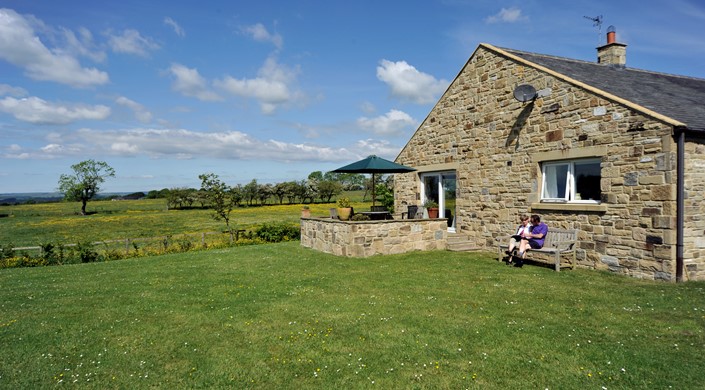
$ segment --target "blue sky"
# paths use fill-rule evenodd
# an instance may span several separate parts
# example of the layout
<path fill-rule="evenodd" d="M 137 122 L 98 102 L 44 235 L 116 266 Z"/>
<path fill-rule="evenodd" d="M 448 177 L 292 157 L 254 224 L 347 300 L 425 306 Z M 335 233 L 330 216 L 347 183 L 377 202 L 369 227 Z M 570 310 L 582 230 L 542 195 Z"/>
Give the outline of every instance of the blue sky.
<path fill-rule="evenodd" d="M 71 173 L 70 166 L 86 159 L 105 160 L 117 173 L 103 185 L 103 192 L 127 192 L 179 187 L 200 187 L 199 173 L 214 173 L 230 185 L 257 180 L 262 184 L 305 179 L 312 171 L 328 171 L 373 154 L 393 160 L 480 43 L 596 62 L 596 47 L 604 43 L 607 26 L 615 25 L 619 42 L 627 44 L 627 67 L 705 78 L 705 2 L 681 0 L 627 1 L 514 1 L 454 0 L 432 1 L 118 1 L 52 1 L 0 0 L 0 193 L 55 191 L 60 174 Z M 603 16 L 602 35 L 587 17 Z"/>

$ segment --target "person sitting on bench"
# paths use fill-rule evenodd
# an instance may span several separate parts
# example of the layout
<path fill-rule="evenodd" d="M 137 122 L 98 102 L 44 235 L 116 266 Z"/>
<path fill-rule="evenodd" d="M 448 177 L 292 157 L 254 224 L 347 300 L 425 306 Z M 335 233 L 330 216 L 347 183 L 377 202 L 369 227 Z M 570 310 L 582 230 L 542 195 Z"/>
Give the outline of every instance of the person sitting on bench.
<path fill-rule="evenodd" d="M 516 262 L 515 267 L 521 267 L 527 251 L 531 249 L 539 249 L 543 247 L 546 235 L 548 232 L 548 227 L 545 223 L 541 222 L 539 215 L 533 214 L 530 221 L 532 226 L 529 234 L 524 236 L 521 241 L 519 247 L 519 252 L 518 256 L 519 258 Z M 512 261 L 512 255 L 508 261 Z"/>
<path fill-rule="evenodd" d="M 530 233 L 531 226 L 529 222 L 530 219 L 528 215 L 524 214 L 519 215 L 520 223 L 515 234 L 511 236 L 508 245 L 508 250 L 504 252 L 510 256 L 508 260 L 508 264 L 511 264 L 512 260 L 512 255 L 514 255 L 514 251 L 517 250 L 520 245 L 521 240 L 525 235 Z"/>

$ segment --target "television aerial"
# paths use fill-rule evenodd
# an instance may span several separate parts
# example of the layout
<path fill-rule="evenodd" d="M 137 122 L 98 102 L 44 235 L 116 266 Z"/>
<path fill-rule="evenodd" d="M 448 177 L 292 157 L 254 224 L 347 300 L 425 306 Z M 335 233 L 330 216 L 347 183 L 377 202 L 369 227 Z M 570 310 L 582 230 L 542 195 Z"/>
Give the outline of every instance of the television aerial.
<path fill-rule="evenodd" d="M 597 27 L 597 37 L 598 45 L 600 44 L 601 34 L 601 28 L 603 21 L 603 15 L 599 15 L 595 17 L 584 16 L 584 19 L 585 18 L 592 21 L 593 23 L 593 27 Z"/>

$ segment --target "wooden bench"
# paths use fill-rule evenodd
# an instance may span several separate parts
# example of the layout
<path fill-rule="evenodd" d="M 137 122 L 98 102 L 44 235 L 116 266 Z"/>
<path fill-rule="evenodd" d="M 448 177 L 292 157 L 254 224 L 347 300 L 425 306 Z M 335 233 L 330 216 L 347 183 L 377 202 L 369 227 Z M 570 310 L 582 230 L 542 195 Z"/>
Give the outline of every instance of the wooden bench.
<path fill-rule="evenodd" d="M 576 262 L 576 251 L 578 230 L 572 229 L 560 229 L 550 227 L 544 242 L 544 246 L 540 249 L 531 249 L 526 252 L 526 260 L 535 260 L 532 255 L 539 254 L 552 255 L 556 271 L 560 271 L 562 255 L 570 255 L 571 267 L 574 270 Z M 505 252 L 508 248 L 508 243 L 511 236 L 506 236 L 498 245 L 498 261 L 502 261 L 503 256 L 506 256 Z"/>

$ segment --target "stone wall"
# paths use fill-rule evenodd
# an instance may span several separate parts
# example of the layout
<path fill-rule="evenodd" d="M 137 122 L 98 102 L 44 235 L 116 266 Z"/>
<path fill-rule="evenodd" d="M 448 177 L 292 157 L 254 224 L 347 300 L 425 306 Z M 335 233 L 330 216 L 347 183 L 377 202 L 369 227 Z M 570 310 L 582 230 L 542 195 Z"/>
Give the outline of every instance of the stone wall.
<path fill-rule="evenodd" d="M 525 65 L 484 46 L 480 46 L 399 155 L 396 161 L 426 171 L 453 165 L 457 171 L 457 232 L 466 234 L 477 246 L 493 250 L 496 238 L 516 228 L 519 213 L 539 214 L 549 226 L 579 230 L 578 264 L 584 267 L 608 270 L 641 278 L 674 280 L 676 239 L 676 146 L 671 127 L 625 105 L 598 95 L 578 83 L 570 83 L 555 75 Z M 597 158 L 601 161 L 601 182 L 602 202 L 598 204 L 540 204 L 541 162 L 585 157 Z M 694 278 L 705 279 L 703 268 L 705 259 L 700 256 L 705 246 L 703 212 L 703 202 L 692 201 L 689 210 L 689 268 Z M 395 175 L 395 208 L 418 203 L 420 186 L 418 173 Z M 699 156 L 689 161 L 691 199 L 701 199 L 705 175 L 699 174 L 705 161 L 701 146 L 689 145 L 690 154 Z M 540 95 L 533 103 L 521 103 L 513 98 L 513 89 L 519 84 L 532 84 Z"/>
<path fill-rule="evenodd" d="M 684 280 L 705 280 L 705 185 L 705 145 L 695 142 L 687 142 L 685 158 L 685 195 L 684 199 L 686 212 L 684 216 Z"/>
<path fill-rule="evenodd" d="M 379 254 L 395 254 L 413 251 L 440 250 L 447 249 L 447 221 L 443 219 L 414 219 L 375 221 L 343 221 L 326 218 L 301 218 L 301 245 L 310 248 L 339 256 L 356 257 L 367 257 Z"/>

